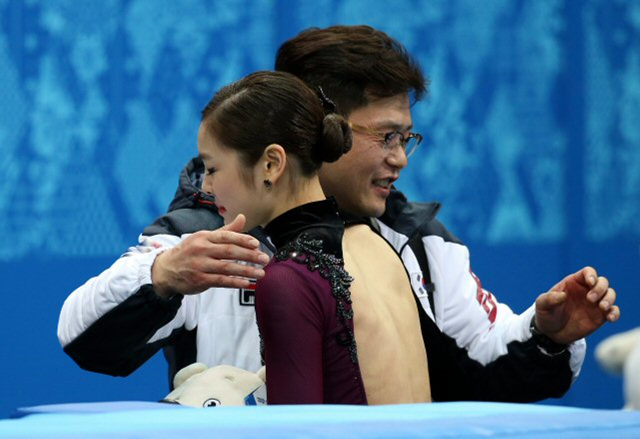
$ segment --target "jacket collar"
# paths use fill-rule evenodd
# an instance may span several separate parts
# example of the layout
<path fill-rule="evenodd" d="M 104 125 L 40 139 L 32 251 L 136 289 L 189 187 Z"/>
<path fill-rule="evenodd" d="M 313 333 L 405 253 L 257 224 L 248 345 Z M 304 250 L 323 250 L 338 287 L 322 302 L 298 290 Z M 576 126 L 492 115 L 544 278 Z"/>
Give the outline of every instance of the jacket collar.
<path fill-rule="evenodd" d="M 195 157 L 188 162 L 181 172 L 179 178 L 179 184 L 173 199 L 169 207 L 168 211 L 172 211 L 184 208 L 201 207 L 212 210 L 217 213 L 217 209 L 213 203 L 214 197 L 206 193 L 201 190 L 202 182 L 205 170 L 203 161 L 199 157 Z"/>
<path fill-rule="evenodd" d="M 409 202 L 403 193 L 392 187 L 391 193 L 386 201 L 386 208 L 385 213 L 378 219 L 384 224 L 410 238 L 419 231 L 421 227 L 429 223 L 435 217 L 441 206 L 438 202 Z"/>

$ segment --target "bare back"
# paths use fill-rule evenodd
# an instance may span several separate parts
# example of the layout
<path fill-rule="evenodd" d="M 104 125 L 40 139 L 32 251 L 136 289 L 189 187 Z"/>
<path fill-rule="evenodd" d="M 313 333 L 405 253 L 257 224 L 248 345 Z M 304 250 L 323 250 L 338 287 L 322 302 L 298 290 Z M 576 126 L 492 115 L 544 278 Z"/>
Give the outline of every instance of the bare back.
<path fill-rule="evenodd" d="M 419 322 L 417 307 L 406 271 L 399 257 L 390 245 L 366 225 L 354 225 L 345 229 L 342 247 L 346 269 L 354 279 L 350 289 L 354 312 L 354 328 L 360 368 L 369 404 L 410 403 L 431 401 L 427 359 Z"/>

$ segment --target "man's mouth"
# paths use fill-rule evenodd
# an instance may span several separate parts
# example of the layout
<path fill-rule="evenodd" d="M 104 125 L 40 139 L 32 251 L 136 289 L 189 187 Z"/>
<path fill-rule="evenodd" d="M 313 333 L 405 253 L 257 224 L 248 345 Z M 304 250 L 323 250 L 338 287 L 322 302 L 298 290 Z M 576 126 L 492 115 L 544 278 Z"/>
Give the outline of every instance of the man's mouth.
<path fill-rule="evenodd" d="M 373 185 L 384 189 L 390 189 L 391 186 L 393 182 L 393 179 L 389 178 L 385 178 L 387 179 L 379 179 L 373 180 Z"/>

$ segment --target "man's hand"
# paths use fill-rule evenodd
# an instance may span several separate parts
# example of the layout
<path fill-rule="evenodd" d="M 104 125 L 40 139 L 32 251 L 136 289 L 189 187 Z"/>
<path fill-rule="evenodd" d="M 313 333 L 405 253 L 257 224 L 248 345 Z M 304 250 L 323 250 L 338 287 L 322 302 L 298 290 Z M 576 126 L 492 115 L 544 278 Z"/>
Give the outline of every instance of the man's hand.
<path fill-rule="evenodd" d="M 158 255 L 153 265 L 151 274 L 154 290 L 159 296 L 167 298 L 175 294 L 195 294 L 200 293 L 212 287 L 222 287 L 239 288 L 248 287 L 250 283 L 248 278 L 257 279 L 264 277 L 264 270 L 236 262 L 241 261 L 265 265 L 269 262 L 268 256 L 260 251 L 258 240 L 249 235 L 241 233 L 246 220 L 243 215 L 238 215 L 231 223 L 215 231 L 199 231 L 188 237 L 176 246 Z"/>
<path fill-rule="evenodd" d="M 610 288 L 608 279 L 597 275 L 596 270 L 591 267 L 586 267 L 581 270 L 566 277 L 547 292 L 539 296 L 536 301 L 535 323 L 538 329 L 558 344 L 568 344 L 587 336 L 592 333 L 607 321 L 614 322 L 620 318 L 620 308 L 615 305 L 616 295 L 614 289 Z"/>

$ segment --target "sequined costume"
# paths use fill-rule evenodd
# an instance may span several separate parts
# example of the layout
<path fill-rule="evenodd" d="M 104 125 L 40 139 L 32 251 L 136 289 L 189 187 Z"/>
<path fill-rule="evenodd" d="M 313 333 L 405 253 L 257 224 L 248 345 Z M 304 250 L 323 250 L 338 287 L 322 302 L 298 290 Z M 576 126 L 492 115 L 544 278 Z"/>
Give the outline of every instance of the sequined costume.
<path fill-rule="evenodd" d="M 265 267 L 266 276 L 258 282 L 256 292 L 256 316 L 263 344 L 263 354 L 267 368 L 268 404 L 321 404 L 366 404 L 367 400 L 360 372 L 354 335 L 353 318 L 349 287 L 352 280 L 344 268 L 342 253 L 343 221 L 338 215 L 334 201 L 330 199 L 300 206 L 287 212 L 270 222 L 266 229 L 277 249 L 274 259 Z"/>

